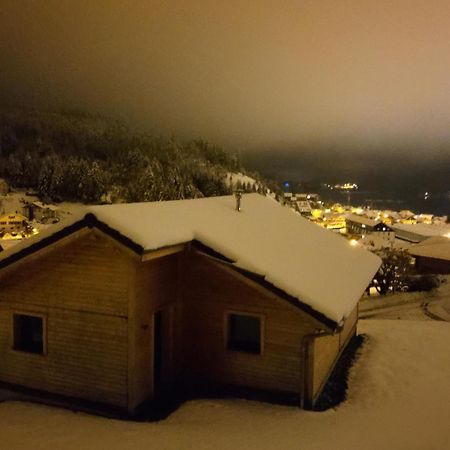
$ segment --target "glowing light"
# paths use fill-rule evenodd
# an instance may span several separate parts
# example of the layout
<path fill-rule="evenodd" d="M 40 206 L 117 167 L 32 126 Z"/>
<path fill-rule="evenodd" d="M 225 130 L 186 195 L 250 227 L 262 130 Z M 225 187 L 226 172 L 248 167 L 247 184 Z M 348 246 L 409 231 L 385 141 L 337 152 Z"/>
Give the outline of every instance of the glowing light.
<path fill-rule="evenodd" d="M 351 246 L 356 246 L 358 245 L 358 241 L 356 239 L 352 239 L 349 241 Z"/>
<path fill-rule="evenodd" d="M 358 189 L 358 185 L 355 183 L 347 182 L 343 184 L 337 184 L 334 186 L 336 189 L 343 190 L 356 190 Z"/>

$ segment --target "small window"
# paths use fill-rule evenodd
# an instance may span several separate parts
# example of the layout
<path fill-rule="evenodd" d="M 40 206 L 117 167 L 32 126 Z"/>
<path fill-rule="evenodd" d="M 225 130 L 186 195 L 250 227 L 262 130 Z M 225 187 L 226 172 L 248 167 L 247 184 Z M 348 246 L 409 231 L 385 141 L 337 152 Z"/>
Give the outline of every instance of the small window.
<path fill-rule="evenodd" d="M 43 317 L 31 315 L 19 314 L 14 314 L 13 318 L 14 330 L 14 342 L 13 346 L 14 350 L 38 354 L 44 354 L 44 343 L 43 334 L 44 328 L 43 324 L 44 322 Z"/>
<path fill-rule="evenodd" d="M 261 319 L 255 316 L 231 313 L 228 316 L 228 338 L 227 345 L 229 349 L 259 354 L 261 353 Z"/>

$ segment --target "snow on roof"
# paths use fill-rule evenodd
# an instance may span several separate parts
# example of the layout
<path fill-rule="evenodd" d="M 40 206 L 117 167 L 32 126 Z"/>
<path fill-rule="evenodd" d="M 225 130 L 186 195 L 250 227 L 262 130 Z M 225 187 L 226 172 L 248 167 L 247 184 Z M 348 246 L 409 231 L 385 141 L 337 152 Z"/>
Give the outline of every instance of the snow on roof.
<path fill-rule="evenodd" d="M 45 204 L 40 201 L 35 201 L 31 204 L 39 208 L 46 209 L 48 209 L 52 211 L 57 211 L 59 208 L 55 205 L 49 204 Z"/>
<path fill-rule="evenodd" d="M 408 242 L 395 238 L 392 233 L 372 233 L 365 235 L 365 237 L 357 241 L 368 249 L 373 250 L 378 250 L 386 247 L 400 249 L 408 249 L 412 244 Z"/>
<path fill-rule="evenodd" d="M 353 214 L 349 214 L 345 216 L 347 221 L 351 221 L 357 223 L 359 223 L 370 226 L 374 226 L 381 222 L 380 221 L 376 221 L 367 217 Z"/>
<path fill-rule="evenodd" d="M 319 227 L 270 199 L 257 194 L 245 194 L 241 202 L 242 212 L 235 211 L 235 198 L 231 196 L 190 200 L 94 206 L 87 210 L 95 215 L 98 220 L 105 223 L 148 251 L 191 241 L 195 239 L 233 261 L 234 265 L 265 277 L 266 281 L 311 307 L 338 324 L 349 315 L 380 265 L 380 258 L 361 248 L 351 247 L 347 240 Z M 62 229 L 65 224 L 61 223 L 1 254 L 0 260 L 41 239 L 51 233 Z M 74 217 L 66 226 L 76 222 Z"/>
<path fill-rule="evenodd" d="M 434 237 L 428 238 L 421 242 L 417 244 L 410 247 L 409 252 L 414 256 L 422 256 L 426 257 L 446 260 L 450 261 L 450 238 L 443 236 L 436 236 Z"/>
<path fill-rule="evenodd" d="M 420 236 L 428 237 L 437 236 L 443 236 L 450 232 L 450 225 L 446 224 L 427 224 L 423 223 L 413 224 L 405 224 L 397 223 L 391 227 L 395 230 L 405 231 Z"/>
<path fill-rule="evenodd" d="M 296 203 L 298 208 L 300 212 L 311 212 L 312 210 L 312 208 L 310 202 L 306 200 L 298 200 Z"/>

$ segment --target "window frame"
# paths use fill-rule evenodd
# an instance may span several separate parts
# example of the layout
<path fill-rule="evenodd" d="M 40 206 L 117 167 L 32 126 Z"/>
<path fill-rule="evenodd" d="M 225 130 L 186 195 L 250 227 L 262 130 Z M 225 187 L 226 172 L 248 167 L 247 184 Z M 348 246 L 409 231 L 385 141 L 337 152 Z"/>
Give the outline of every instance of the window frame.
<path fill-rule="evenodd" d="M 11 314 L 11 350 L 20 354 L 31 356 L 41 357 L 46 356 L 48 352 L 47 339 L 47 314 L 44 313 L 26 310 L 13 310 Z M 42 352 L 32 352 L 16 348 L 15 343 L 15 316 L 27 316 L 40 318 L 42 321 Z"/>
<path fill-rule="evenodd" d="M 224 349 L 230 352 L 235 352 L 248 355 L 258 356 L 262 356 L 264 353 L 265 347 L 264 343 L 265 339 L 265 320 L 266 318 L 264 314 L 257 312 L 246 311 L 236 310 L 226 310 L 224 314 L 224 324 L 223 328 L 224 332 Z M 259 334 L 260 345 L 259 352 L 248 351 L 241 349 L 232 348 L 229 344 L 230 340 L 230 315 L 246 316 L 255 318 L 259 319 L 260 323 L 260 336 Z"/>

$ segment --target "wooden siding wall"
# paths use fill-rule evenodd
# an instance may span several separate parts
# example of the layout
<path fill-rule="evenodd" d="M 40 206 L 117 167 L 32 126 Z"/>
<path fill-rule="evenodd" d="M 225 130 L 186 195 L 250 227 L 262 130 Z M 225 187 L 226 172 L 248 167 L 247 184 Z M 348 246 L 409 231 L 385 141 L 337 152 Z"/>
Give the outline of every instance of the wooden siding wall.
<path fill-rule="evenodd" d="M 163 310 L 163 381 L 211 382 L 300 394 L 304 383 L 303 339 L 321 327 L 310 315 L 258 287 L 205 256 L 187 251 L 143 262 L 97 231 L 84 232 L 17 264 L 15 268 L 3 270 L 0 276 L 0 380 L 46 391 L 127 408 L 131 412 L 141 403 L 155 394 L 153 358 L 154 314 L 159 310 Z M 354 329 L 357 318 L 356 309 L 347 320 L 340 334 L 318 338 L 314 341 L 308 354 L 313 360 L 311 390 L 314 395 L 319 392 L 343 346 Z M 48 354 L 36 355 L 13 351 L 12 346 L 13 335 L 12 318 L 13 312 L 28 312 L 43 315 L 46 319 Z M 230 312 L 254 313 L 262 319 L 262 354 L 258 355 L 226 349 L 227 328 L 226 315 Z"/>
<path fill-rule="evenodd" d="M 91 232 L 28 262 L 22 262 L 13 270 L 4 271 L 0 280 L 0 380 L 46 391 L 123 407 L 127 407 L 127 318 L 130 274 L 134 267 L 129 258 L 107 239 L 99 237 L 97 233 Z M 12 350 L 12 314 L 16 311 L 42 314 L 46 317 L 47 329 L 47 355 L 35 355 Z"/>
<path fill-rule="evenodd" d="M 183 279 L 183 357 L 185 376 L 194 380 L 203 380 L 275 391 L 301 393 L 302 371 L 302 339 L 304 335 L 312 332 L 314 327 L 309 316 L 282 300 L 269 298 L 212 263 L 206 257 L 193 255 L 186 258 L 190 259 L 184 264 Z M 226 346 L 226 325 L 225 316 L 228 311 L 254 313 L 263 317 L 263 355 L 258 355 L 228 350 Z"/>
<path fill-rule="evenodd" d="M 178 273 L 179 255 L 175 254 L 146 262 L 137 267 L 135 290 L 134 326 L 130 331 L 133 337 L 134 358 L 131 358 L 133 366 L 130 372 L 130 403 L 129 408 L 133 409 L 145 400 L 153 395 L 153 337 L 154 333 L 153 314 L 159 310 L 163 309 L 163 377 L 168 381 L 174 375 L 175 351 L 175 341 L 179 327 L 175 327 L 176 312 L 179 289 L 179 278 Z"/>
<path fill-rule="evenodd" d="M 348 342 L 352 334 L 355 330 L 357 319 L 357 306 L 346 320 L 340 333 L 332 335 L 327 335 L 316 338 L 313 342 L 313 373 L 312 394 L 313 400 L 317 397 L 331 372 L 341 352 Z"/>

